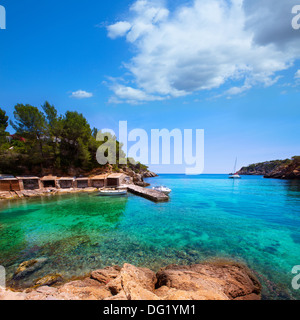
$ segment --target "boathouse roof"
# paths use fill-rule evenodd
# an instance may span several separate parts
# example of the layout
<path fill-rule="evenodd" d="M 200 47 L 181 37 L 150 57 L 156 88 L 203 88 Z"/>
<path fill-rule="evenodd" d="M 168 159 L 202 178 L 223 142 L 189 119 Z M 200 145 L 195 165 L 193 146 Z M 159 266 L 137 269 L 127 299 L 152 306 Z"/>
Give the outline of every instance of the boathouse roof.
<path fill-rule="evenodd" d="M 0 174 L 0 180 L 6 180 L 17 179 L 12 175 L 4 174 Z"/>
<path fill-rule="evenodd" d="M 110 178 L 120 178 L 124 176 L 124 174 L 122 173 L 115 173 L 111 174 L 107 177 Z"/>
<path fill-rule="evenodd" d="M 19 177 L 18 175 L 17 179 L 20 180 L 38 180 L 41 178 L 34 176 L 21 176 Z"/>
<path fill-rule="evenodd" d="M 42 181 L 48 181 L 57 180 L 57 177 L 55 176 L 45 176 L 40 179 Z"/>
<path fill-rule="evenodd" d="M 103 174 L 104 175 L 99 175 L 91 177 L 91 180 L 101 180 L 106 179 L 107 175 Z"/>

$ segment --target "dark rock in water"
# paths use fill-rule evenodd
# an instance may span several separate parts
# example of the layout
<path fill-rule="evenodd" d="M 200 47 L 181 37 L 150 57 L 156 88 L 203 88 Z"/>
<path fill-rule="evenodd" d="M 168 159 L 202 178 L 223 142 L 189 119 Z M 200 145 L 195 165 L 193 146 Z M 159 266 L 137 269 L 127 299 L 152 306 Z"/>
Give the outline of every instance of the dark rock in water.
<path fill-rule="evenodd" d="M 55 274 L 53 275 L 48 275 L 44 277 L 37 280 L 36 279 L 35 285 L 38 286 L 50 286 L 56 283 L 64 281 L 61 275 L 59 274 Z"/>
<path fill-rule="evenodd" d="M 273 254 L 277 253 L 278 250 L 274 247 L 268 246 L 269 247 L 265 247 L 264 250 L 266 252 L 271 253 L 269 254 Z"/>
<path fill-rule="evenodd" d="M 183 259 L 183 260 L 187 258 L 188 257 L 186 253 L 183 251 L 178 251 L 177 250 L 176 255 L 179 259 Z"/>
<path fill-rule="evenodd" d="M 199 256 L 199 252 L 195 250 L 189 249 L 191 250 L 187 250 L 187 254 L 193 257 Z"/>
<path fill-rule="evenodd" d="M 37 258 L 39 259 L 35 259 L 27 261 L 26 261 L 20 264 L 13 277 L 14 280 L 19 280 L 40 269 L 47 261 L 47 259 L 45 258 Z"/>
<path fill-rule="evenodd" d="M 294 243 L 299 244 L 300 244 L 300 234 L 298 233 L 291 233 L 291 236 L 294 242 Z"/>

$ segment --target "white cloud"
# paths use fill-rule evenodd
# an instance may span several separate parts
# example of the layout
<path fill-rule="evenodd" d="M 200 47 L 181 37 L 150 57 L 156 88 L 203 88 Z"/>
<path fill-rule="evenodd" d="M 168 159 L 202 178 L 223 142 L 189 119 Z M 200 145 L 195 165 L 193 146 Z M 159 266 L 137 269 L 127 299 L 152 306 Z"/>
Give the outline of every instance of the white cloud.
<path fill-rule="evenodd" d="M 297 39 L 290 25 L 291 13 L 286 16 L 281 12 L 288 12 L 295 0 L 287 0 L 283 2 L 270 0 L 196 0 L 190 1 L 190 5 L 181 5 L 171 12 L 167 7 L 165 1 L 138 0 L 131 6 L 127 23 L 123 21 L 108 27 L 110 37 L 125 36 L 127 41 L 133 45 L 135 54 L 129 62 L 125 65 L 133 79 L 135 88 L 114 84 L 112 89 L 118 99 L 129 101 L 151 101 L 163 99 L 169 97 L 177 97 L 204 90 L 216 89 L 228 82 L 234 83 L 233 87 L 226 92 L 227 95 L 239 94 L 257 85 L 271 86 L 279 80 L 278 73 L 292 66 L 294 60 L 300 57 L 300 43 Z M 281 17 L 280 24 L 283 30 L 278 36 L 273 32 L 274 22 L 274 17 Z M 116 30 L 112 34 L 111 29 Z"/>
<path fill-rule="evenodd" d="M 72 93 L 70 97 L 74 98 L 79 99 L 89 98 L 93 96 L 93 94 L 82 90 L 77 90 L 79 91 L 73 92 Z"/>
<path fill-rule="evenodd" d="M 111 103 L 115 103 L 116 104 L 124 102 L 134 104 L 142 103 L 148 101 L 153 101 L 162 100 L 163 98 L 159 96 L 149 95 L 141 90 L 115 83 L 111 88 L 114 92 L 116 96 L 117 97 L 112 97 L 109 102 Z"/>
<path fill-rule="evenodd" d="M 244 85 L 243 87 L 233 87 L 226 91 L 225 94 L 226 95 L 230 96 L 233 95 L 237 95 L 242 93 L 252 88 L 251 87 L 251 86 Z"/>
<path fill-rule="evenodd" d="M 125 21 L 122 21 L 118 22 L 113 25 L 108 26 L 107 28 L 108 32 L 108 36 L 112 39 L 123 36 L 131 29 L 131 24 Z"/>
<path fill-rule="evenodd" d="M 300 68 L 295 74 L 295 79 L 300 79 Z"/>

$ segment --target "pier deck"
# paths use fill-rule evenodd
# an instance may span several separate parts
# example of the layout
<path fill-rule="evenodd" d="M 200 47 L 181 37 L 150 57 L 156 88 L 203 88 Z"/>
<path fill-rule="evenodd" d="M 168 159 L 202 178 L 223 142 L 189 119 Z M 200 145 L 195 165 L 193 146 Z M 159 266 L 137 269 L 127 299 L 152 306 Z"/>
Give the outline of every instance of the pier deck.
<path fill-rule="evenodd" d="M 145 198 L 152 201 L 157 202 L 165 202 L 169 201 L 169 196 L 168 196 L 161 192 L 154 190 L 141 187 L 134 185 L 128 185 L 127 187 L 128 191 L 134 194 Z"/>

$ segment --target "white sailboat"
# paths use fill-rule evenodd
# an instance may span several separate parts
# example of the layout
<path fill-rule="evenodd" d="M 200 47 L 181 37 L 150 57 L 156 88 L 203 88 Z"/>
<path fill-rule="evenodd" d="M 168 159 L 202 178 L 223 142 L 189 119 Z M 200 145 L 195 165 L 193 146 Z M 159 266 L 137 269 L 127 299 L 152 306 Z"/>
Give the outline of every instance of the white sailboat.
<path fill-rule="evenodd" d="M 241 179 L 241 178 L 236 171 L 237 159 L 236 157 L 236 159 L 233 174 L 230 174 L 229 179 Z"/>

